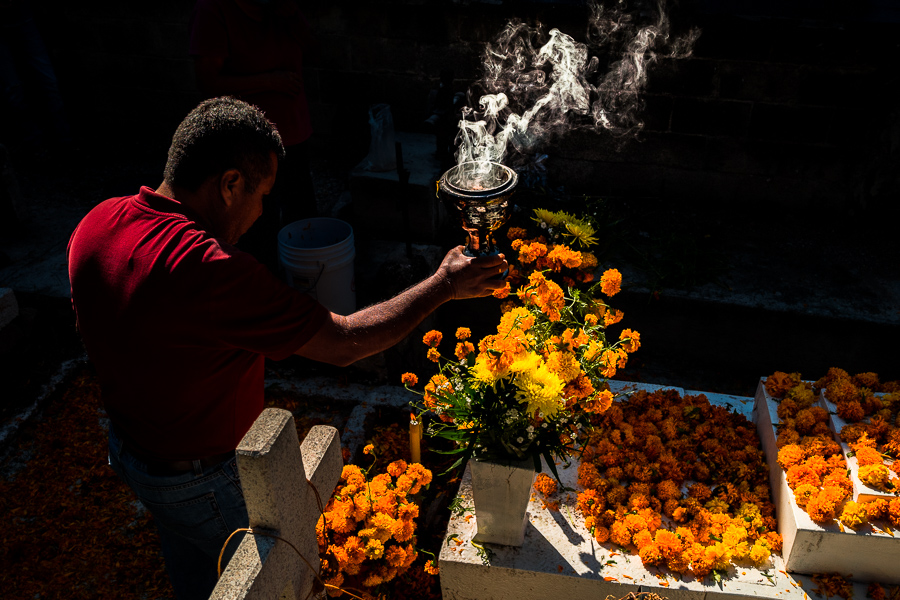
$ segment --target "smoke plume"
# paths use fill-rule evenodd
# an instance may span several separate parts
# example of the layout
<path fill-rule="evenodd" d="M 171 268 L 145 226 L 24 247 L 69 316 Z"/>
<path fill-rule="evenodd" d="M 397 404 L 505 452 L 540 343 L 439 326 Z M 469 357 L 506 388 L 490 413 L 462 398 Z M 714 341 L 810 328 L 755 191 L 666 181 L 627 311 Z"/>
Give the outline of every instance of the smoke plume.
<path fill-rule="evenodd" d="M 545 34 L 541 23 L 533 26 L 517 21 L 510 22 L 484 50 L 484 75 L 469 91 L 470 106 L 464 108 L 457 140 L 457 162 L 484 161 L 519 163 L 550 141 L 575 128 L 585 128 L 618 136 L 633 135 L 643 127 L 640 114 L 643 105 L 641 94 L 647 83 L 648 69 L 658 56 L 683 58 L 689 56 L 700 31 L 694 30 L 679 38 L 672 38 L 664 0 L 657 0 L 654 9 L 639 14 L 625 10 L 620 0 L 613 9 L 591 2 L 584 43 L 557 29 Z M 473 98 L 480 96 L 476 108 L 472 108 Z"/>

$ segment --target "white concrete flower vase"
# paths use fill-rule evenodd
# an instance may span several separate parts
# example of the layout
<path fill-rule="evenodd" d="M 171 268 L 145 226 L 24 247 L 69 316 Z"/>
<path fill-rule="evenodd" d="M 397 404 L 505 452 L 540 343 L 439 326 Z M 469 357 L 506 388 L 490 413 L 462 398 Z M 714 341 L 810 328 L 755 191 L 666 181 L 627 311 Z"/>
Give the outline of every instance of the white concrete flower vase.
<path fill-rule="evenodd" d="M 522 546 L 524 542 L 527 509 L 534 480 L 536 475 L 533 461 L 529 459 L 518 463 L 506 464 L 474 460 L 470 461 L 473 495 L 477 532 L 473 540 L 480 543 L 488 543 L 512 546 Z"/>

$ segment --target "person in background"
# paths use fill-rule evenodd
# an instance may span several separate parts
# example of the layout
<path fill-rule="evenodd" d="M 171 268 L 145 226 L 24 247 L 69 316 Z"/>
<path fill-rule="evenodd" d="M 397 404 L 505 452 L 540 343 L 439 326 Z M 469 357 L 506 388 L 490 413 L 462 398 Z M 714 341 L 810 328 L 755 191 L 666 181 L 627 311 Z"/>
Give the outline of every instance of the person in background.
<path fill-rule="evenodd" d="M 179 600 L 207 598 L 215 586 L 218 556 L 230 532 L 249 525 L 234 450 L 264 408 L 264 359 L 281 360 L 294 354 L 341 367 L 386 349 L 404 339 L 423 319 L 446 301 L 484 296 L 504 283 L 495 277 L 508 267 L 503 255 L 475 258 L 464 256 L 461 245 L 449 251 L 434 274 L 391 299 L 344 317 L 330 312 L 310 297 L 284 284 L 254 258 L 233 246 L 262 213 L 263 200 L 280 176 L 279 159 L 285 154 L 279 133 L 257 108 L 235 98 L 217 98 L 200 103 L 177 128 L 168 155 L 163 182 L 156 190 L 143 186 L 138 194 L 100 202 L 77 226 L 68 245 L 68 267 L 77 327 L 100 379 L 103 404 L 110 420 L 109 463 L 151 513 L 159 531 L 167 571 Z M 231 558 L 241 538 L 236 536 L 225 551 L 223 565 Z"/>
<path fill-rule="evenodd" d="M 267 203 L 262 217 L 242 242 L 245 248 L 274 270 L 277 264 L 277 234 L 281 227 L 297 220 L 318 216 L 314 187 L 310 171 L 310 139 L 312 128 L 302 75 L 303 63 L 312 46 L 309 24 L 293 0 L 198 0 L 191 18 L 189 51 L 194 60 L 196 78 L 201 91 L 208 97 L 231 95 L 257 106 L 276 127 L 283 141 L 285 152 L 277 184 Z"/>

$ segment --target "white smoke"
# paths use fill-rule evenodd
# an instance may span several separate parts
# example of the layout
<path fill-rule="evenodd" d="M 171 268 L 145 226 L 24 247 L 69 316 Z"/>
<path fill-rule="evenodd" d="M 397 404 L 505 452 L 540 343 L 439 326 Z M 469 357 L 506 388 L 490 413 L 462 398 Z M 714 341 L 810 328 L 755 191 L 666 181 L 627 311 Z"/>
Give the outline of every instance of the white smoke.
<path fill-rule="evenodd" d="M 578 42 L 571 36 L 553 28 L 546 36 L 540 23 L 533 27 L 520 22 L 510 22 L 484 50 L 484 75 L 476 85 L 483 93 L 476 109 L 465 106 L 457 139 L 457 162 L 503 162 L 511 147 L 520 158 L 536 152 L 542 145 L 574 128 L 588 128 L 621 136 L 635 133 L 644 127 L 639 114 L 642 107 L 641 93 L 646 86 L 648 69 L 658 55 L 681 58 L 689 56 L 700 31 L 694 29 L 684 36 L 670 41 L 670 25 L 664 0 L 657 0 L 654 22 L 638 26 L 636 15 L 623 10 L 621 1 L 612 10 L 591 2 L 585 42 Z M 608 69 L 602 70 L 600 56 L 615 56 Z"/>

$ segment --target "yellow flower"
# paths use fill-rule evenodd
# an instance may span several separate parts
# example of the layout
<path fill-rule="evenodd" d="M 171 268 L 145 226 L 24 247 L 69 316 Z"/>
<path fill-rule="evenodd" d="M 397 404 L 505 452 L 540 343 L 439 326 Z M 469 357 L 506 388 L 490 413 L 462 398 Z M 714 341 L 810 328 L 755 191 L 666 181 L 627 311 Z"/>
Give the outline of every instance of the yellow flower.
<path fill-rule="evenodd" d="M 749 558 L 755 565 L 760 565 L 768 559 L 770 555 L 769 549 L 763 545 L 755 542 L 750 551 Z"/>
<path fill-rule="evenodd" d="M 609 269 L 603 273 L 600 280 L 602 292 L 608 296 L 612 296 L 618 293 L 621 289 L 622 277 L 620 272 L 616 269 Z"/>
<path fill-rule="evenodd" d="M 588 247 L 597 243 L 598 239 L 594 236 L 595 230 L 590 224 L 585 221 L 573 218 L 569 218 L 565 224 L 567 232 L 563 234 L 573 238 L 583 247 Z"/>
<path fill-rule="evenodd" d="M 561 395 L 565 384 L 534 354 L 528 359 L 515 364 L 513 368 L 518 371 L 514 381 L 517 388 L 516 399 L 523 404 L 527 404 L 526 412 L 531 415 L 542 413 L 545 418 L 553 416 L 563 406 Z M 515 369 L 518 365 L 522 370 Z"/>
<path fill-rule="evenodd" d="M 841 522 L 851 528 L 855 529 L 868 521 L 868 515 L 865 507 L 854 501 L 847 501 L 839 518 Z"/>
<path fill-rule="evenodd" d="M 366 543 L 365 550 L 365 554 L 366 558 L 373 560 L 381 558 L 384 552 L 384 546 L 378 539 L 372 538 Z"/>
<path fill-rule="evenodd" d="M 544 209 L 534 209 L 535 216 L 531 219 L 540 224 L 545 223 L 550 229 L 560 224 L 565 216 L 565 213 L 557 213 Z"/>

